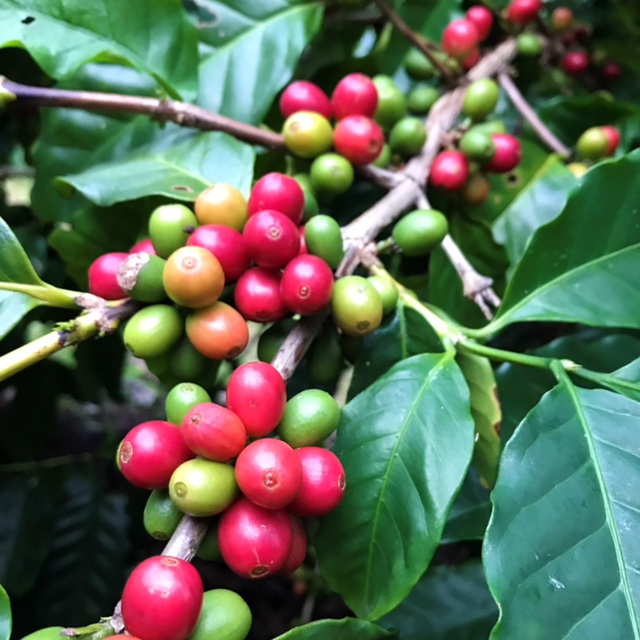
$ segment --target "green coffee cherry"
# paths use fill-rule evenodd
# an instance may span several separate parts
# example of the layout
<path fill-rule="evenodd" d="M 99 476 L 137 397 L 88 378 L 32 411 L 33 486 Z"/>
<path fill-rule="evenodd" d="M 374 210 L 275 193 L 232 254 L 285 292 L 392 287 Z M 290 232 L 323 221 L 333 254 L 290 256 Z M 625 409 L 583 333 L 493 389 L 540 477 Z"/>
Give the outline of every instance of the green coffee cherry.
<path fill-rule="evenodd" d="M 436 69 L 428 58 L 420 51 L 418 49 L 412 48 L 405 57 L 403 62 L 407 73 L 412 79 L 419 80 L 426 80 L 435 76 L 437 72 Z"/>
<path fill-rule="evenodd" d="M 285 122 L 283 128 L 283 134 L 285 145 L 289 151 L 302 158 L 314 158 L 325 152 L 331 147 L 333 140 L 333 130 L 331 125 L 325 117 L 318 113 L 305 111 L 301 111 L 290 115 Z"/>
<path fill-rule="evenodd" d="M 391 150 L 388 144 L 385 143 L 379 155 L 376 159 L 372 164 L 377 167 L 382 168 L 386 168 L 391 162 L 392 157 Z"/>
<path fill-rule="evenodd" d="M 168 421 L 179 426 L 188 412 L 196 405 L 205 402 L 211 402 L 211 398 L 207 391 L 202 387 L 194 383 L 188 382 L 182 382 L 172 388 L 167 395 L 165 402 L 165 410 Z"/>
<path fill-rule="evenodd" d="M 183 338 L 167 352 L 166 356 L 168 369 L 175 376 L 179 379 L 185 381 L 195 381 L 199 380 L 203 377 L 213 374 L 219 362 L 213 361 L 204 356 L 194 347 L 185 335 Z"/>
<path fill-rule="evenodd" d="M 542 43 L 538 35 L 531 33 L 522 33 L 517 36 L 516 41 L 517 52 L 525 56 L 536 56 L 540 54 L 542 50 Z"/>
<path fill-rule="evenodd" d="M 346 158 L 334 153 L 327 153 L 316 158 L 311 165 L 310 176 L 313 189 L 320 193 L 336 196 L 346 192 L 352 184 L 354 180 L 354 170 L 351 164 Z"/>
<path fill-rule="evenodd" d="M 579 138 L 576 146 L 578 155 L 583 158 L 594 161 L 606 157 L 609 144 L 608 137 L 601 127 L 593 127 L 584 131 Z"/>
<path fill-rule="evenodd" d="M 147 303 L 160 302 L 168 298 L 163 283 L 163 276 L 166 260 L 156 256 L 142 252 L 130 255 L 119 268 L 117 278 L 119 286 L 131 297 L 136 300 Z"/>
<path fill-rule="evenodd" d="M 332 315 L 335 323 L 343 332 L 349 335 L 360 336 L 368 335 L 378 328 L 382 320 L 383 310 L 382 300 L 377 290 L 366 278 L 359 276 L 346 276 L 335 282 L 331 303 Z"/>
<path fill-rule="evenodd" d="M 167 258 L 176 250 L 185 245 L 190 233 L 199 225 L 194 213 L 184 205 L 180 204 L 161 205 L 153 211 L 149 220 L 149 234 L 153 245 L 158 255 L 162 258 Z"/>
<path fill-rule="evenodd" d="M 474 124 L 473 129 L 477 132 L 482 132 L 490 135 L 496 133 L 502 134 L 507 133 L 507 129 L 503 122 L 496 120 L 495 120 Z"/>
<path fill-rule="evenodd" d="M 491 160 L 495 154 L 496 150 L 495 144 L 490 134 L 475 127 L 473 127 L 463 135 L 459 144 L 460 151 L 471 160 L 482 162 Z"/>
<path fill-rule="evenodd" d="M 336 430 L 340 417 L 340 409 L 334 398 L 327 392 L 316 389 L 308 389 L 292 397 L 286 404 L 285 411 L 281 421 L 277 428 L 277 435 L 294 448 L 310 446 L 320 444 Z"/>
<path fill-rule="evenodd" d="M 485 78 L 474 82 L 468 87 L 464 97 L 463 108 L 463 113 L 475 120 L 482 120 L 488 116 L 495 108 L 498 102 L 499 96 L 499 88 L 495 81 L 489 78 Z"/>
<path fill-rule="evenodd" d="M 297 323 L 291 319 L 285 319 L 275 323 L 261 334 L 258 341 L 257 353 L 259 361 L 266 362 L 271 362 L 280 348 L 286 338 Z"/>
<path fill-rule="evenodd" d="M 144 511 L 143 520 L 144 526 L 148 534 L 154 538 L 160 540 L 168 540 L 174 533 L 183 515 L 183 513 L 172 503 L 167 489 L 152 491 L 147 501 Z"/>
<path fill-rule="evenodd" d="M 378 92 L 378 104 L 374 116 L 374 118 L 383 130 L 388 131 L 399 120 L 405 116 L 407 108 L 406 100 L 403 94 L 390 76 L 379 75 L 372 78 Z"/>
<path fill-rule="evenodd" d="M 448 232 L 448 225 L 447 220 L 441 212 L 429 208 L 429 210 L 416 210 L 407 214 L 397 222 L 392 231 L 393 239 L 405 255 L 415 257 L 424 255 L 440 244 Z"/>
<path fill-rule="evenodd" d="M 217 527 L 213 523 L 209 525 L 206 533 L 199 546 L 196 555 L 199 559 L 206 561 L 217 561 L 222 559 L 218 542 Z"/>
<path fill-rule="evenodd" d="M 335 329 L 331 328 L 325 328 L 316 338 L 311 345 L 307 353 L 307 369 L 309 374 L 313 381 L 319 384 L 330 384 L 334 383 L 340 374 L 343 368 L 343 356 L 341 346 Z"/>
<path fill-rule="evenodd" d="M 440 92 L 434 87 L 426 85 L 419 86 L 416 86 L 409 94 L 407 100 L 408 107 L 411 112 L 419 115 L 423 115 L 427 114 L 433 105 L 440 98 Z"/>
<path fill-rule="evenodd" d="M 398 290 L 393 284 L 389 278 L 375 275 L 369 277 L 368 280 L 376 289 L 380 295 L 383 305 L 383 314 L 385 315 L 393 311 L 396 307 L 399 295 Z"/>
<path fill-rule="evenodd" d="M 124 330 L 124 342 L 126 347 L 134 356 L 145 359 L 156 357 L 168 351 L 178 340 L 183 333 L 184 325 L 182 318 L 176 308 L 168 305 L 159 304 L 146 307 L 135 313 L 127 323 Z"/>
<path fill-rule="evenodd" d="M 315 255 L 321 258 L 334 270 L 338 267 L 344 255 L 343 240 L 340 226 L 334 218 L 326 215 L 318 215 L 308 221 L 305 227 L 304 237 L 308 253 Z"/>
<path fill-rule="evenodd" d="M 63 627 L 53 626 L 54 627 L 49 627 L 38 630 L 28 635 L 23 637 L 22 640 L 61 640 L 62 636 L 61 633 L 64 629 Z"/>
<path fill-rule="evenodd" d="M 246 602 L 235 592 L 224 589 L 214 589 L 204 593 L 202 609 L 196 627 L 187 640 L 245 640 L 250 630 L 252 623 L 252 614 Z"/>
<path fill-rule="evenodd" d="M 390 132 L 389 143 L 392 152 L 400 155 L 406 158 L 415 155 L 420 152 L 427 138 L 427 131 L 422 121 L 417 118 L 411 117 L 406 117 L 396 123 Z"/>

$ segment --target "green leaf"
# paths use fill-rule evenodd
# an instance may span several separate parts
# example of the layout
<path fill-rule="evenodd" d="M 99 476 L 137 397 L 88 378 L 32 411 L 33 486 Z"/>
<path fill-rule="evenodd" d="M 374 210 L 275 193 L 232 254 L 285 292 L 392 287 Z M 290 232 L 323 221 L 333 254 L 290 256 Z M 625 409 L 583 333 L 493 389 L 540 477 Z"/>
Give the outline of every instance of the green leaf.
<path fill-rule="evenodd" d="M 583 372 L 579 369 L 576 374 L 639 402 L 640 402 L 640 357 L 621 368 L 609 374 L 594 372 Z"/>
<path fill-rule="evenodd" d="M 12 627 L 12 618 L 10 602 L 8 595 L 3 587 L 0 584 L 0 640 L 10 640 Z"/>
<path fill-rule="evenodd" d="M 321 26 L 324 4 L 318 1 L 302 3 L 295 0 L 264 0 L 258 3 L 244 3 L 240 5 L 234 0 L 202 0 L 197 3 L 201 25 L 200 38 L 206 44 L 200 68 L 201 91 L 197 101 L 200 106 L 244 122 L 256 124 L 261 122 L 278 92 L 285 86 L 292 77 L 302 52 Z"/>
<path fill-rule="evenodd" d="M 568 640 L 588 638 L 640 638 L 638 587 L 640 504 L 636 488 L 640 480 L 640 448 L 638 436 L 640 404 L 608 391 L 578 389 L 564 376 L 559 385 L 547 394 L 521 424 L 505 448 L 497 484 L 492 495 L 494 508 L 484 547 L 485 568 L 490 588 L 501 609 L 501 618 L 491 637 L 495 639 L 554 637 Z"/>
<path fill-rule="evenodd" d="M 405 305 L 400 299 L 395 310 L 375 332 L 365 337 L 355 363 L 353 377 L 349 388 L 348 399 L 352 398 L 369 386 L 399 361 L 420 353 L 443 351 L 442 343 L 427 320 L 415 310 Z"/>
<path fill-rule="evenodd" d="M 302 626 L 296 627 L 278 636 L 273 640 L 325 640 L 329 638 L 333 640 L 351 640 L 355 638 L 366 640 L 373 640 L 397 638 L 397 632 L 387 630 L 373 623 L 352 618 L 344 618 L 339 620 L 335 619 L 328 619 L 315 621 Z"/>
<path fill-rule="evenodd" d="M 636 312 L 640 305 L 640 280 L 631 277 L 640 263 L 640 208 L 636 205 L 640 196 L 640 152 L 635 152 L 616 161 L 603 162 L 586 174 L 580 187 L 571 194 L 561 215 L 537 231 L 529 243 L 524 254 L 515 269 L 496 319 L 486 327 L 485 334 L 492 334 L 509 324 L 528 320 L 577 322 L 589 325 L 640 328 L 640 317 Z"/>
<path fill-rule="evenodd" d="M 450 351 L 442 354 L 418 355 L 402 361 L 344 407 L 334 449 L 346 469 L 347 487 L 342 503 L 335 511 L 323 518 L 314 541 L 322 574 L 358 617 L 375 620 L 395 607 L 404 599 L 426 569 L 439 543 L 449 510 L 466 472 L 473 452 L 473 422 L 470 414 L 468 389 Z"/>
<path fill-rule="evenodd" d="M 473 462 L 480 475 L 483 484 L 488 487 L 492 487 L 495 482 L 501 447 L 499 435 L 502 417 L 501 409 L 496 382 L 490 361 L 486 358 L 470 354 L 458 353 L 456 357 L 456 361 L 468 385 L 470 394 L 471 412 L 475 424 L 476 440 L 474 451 Z"/>
<path fill-rule="evenodd" d="M 68 0 L 62 4 L 37 0 L 4 0 L 0 9 L 0 46 L 19 46 L 25 48 L 48 75 L 57 79 L 68 78 L 86 62 L 114 62 L 127 65 L 152 76 L 168 93 L 177 98 L 192 99 L 197 94 L 197 33 L 180 4 L 171 0 L 139 0 L 133 10 L 129 0 L 98 0 L 92 4 L 89 12 L 83 0 Z"/>
<path fill-rule="evenodd" d="M 458 567 L 437 566 L 429 570 L 418 583 L 406 600 L 395 609 L 381 619 L 380 624 L 399 628 L 402 640 L 476 640 L 482 638 L 487 638 L 498 616 L 498 610 L 487 587 L 481 562 L 470 562 Z"/>
<path fill-rule="evenodd" d="M 178 200 L 193 201 L 200 192 L 215 182 L 229 183 L 247 194 L 251 185 L 252 171 L 255 154 L 253 148 L 225 134 L 209 132 L 194 134 L 168 126 L 164 137 L 146 147 L 139 148 L 126 157 L 97 165 L 83 172 L 58 178 L 55 182 L 58 191 L 63 194 L 74 188 L 95 204 L 105 207 L 117 203 L 152 195 L 156 195 Z"/>
<path fill-rule="evenodd" d="M 471 467 L 451 509 L 447 523 L 441 540 L 442 544 L 451 544 L 457 542 L 469 540 L 479 540 L 483 539 L 491 513 L 490 492 L 482 484 L 475 468 Z"/>

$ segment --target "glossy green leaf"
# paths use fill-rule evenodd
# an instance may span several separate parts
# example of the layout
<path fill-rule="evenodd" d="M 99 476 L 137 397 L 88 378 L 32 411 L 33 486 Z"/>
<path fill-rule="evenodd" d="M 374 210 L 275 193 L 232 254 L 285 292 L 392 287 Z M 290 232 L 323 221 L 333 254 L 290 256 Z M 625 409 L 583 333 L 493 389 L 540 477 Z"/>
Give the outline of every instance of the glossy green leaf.
<path fill-rule="evenodd" d="M 463 479 L 472 456 L 474 435 L 473 421 L 470 414 L 468 389 L 451 352 L 419 355 L 403 360 L 344 407 L 334 449 L 345 469 L 348 484 L 343 501 L 335 511 L 323 518 L 314 541 L 321 571 L 331 587 L 341 595 L 358 617 L 375 620 L 395 607 L 404 599 L 426 569 L 441 537 L 451 505 Z"/>
<path fill-rule="evenodd" d="M 562 214 L 536 232 L 515 269 L 496 318 L 487 328 L 486 333 L 491 334 L 512 323 L 528 320 L 577 322 L 589 325 L 640 328 L 640 280 L 632 277 L 640 264 L 640 208 L 636 205 L 640 196 L 640 152 L 635 152 L 616 161 L 602 163 L 585 175 L 581 187 L 572 193 Z"/>
<path fill-rule="evenodd" d="M 342 619 L 328 619 L 315 621 L 292 629 L 281 635 L 277 636 L 274 640 L 325 640 L 329 638 L 333 640 L 351 640 L 355 638 L 365 640 L 377 640 L 397 638 L 397 631 L 387 630 L 373 623 L 353 618 L 344 618 Z"/>
<path fill-rule="evenodd" d="M 3 587 L 0 584 L 0 640 L 10 640 L 12 627 L 12 618 L 10 601 L 8 595 Z"/>
<path fill-rule="evenodd" d="M 206 44 L 200 68 L 200 91 L 197 104 L 210 110 L 244 122 L 256 124 L 260 123 L 277 94 L 292 77 L 302 51 L 320 28 L 325 4 L 316 1 L 303 3 L 295 0 L 264 0 L 258 3 L 246 2 L 239 3 L 233 0 L 200 0 L 197 5 L 201 25 L 200 38 Z"/>
<path fill-rule="evenodd" d="M 476 433 L 476 442 L 474 448 L 473 462 L 480 475 L 483 484 L 488 487 L 492 487 L 495 482 L 501 447 L 499 434 L 501 425 L 502 415 L 497 386 L 490 361 L 484 357 L 463 353 L 457 353 L 456 360 L 469 387 L 471 407 L 471 413 L 474 420 Z"/>
<path fill-rule="evenodd" d="M 437 566 L 429 570 L 418 583 L 406 600 L 395 609 L 380 620 L 381 624 L 399 629 L 402 640 L 477 640 L 487 638 L 498 616 L 498 610 L 487 587 L 481 562 L 470 562 L 457 567 Z"/>
<path fill-rule="evenodd" d="M 74 188 L 95 204 L 105 207 L 117 203 L 154 195 L 180 200 L 193 201 L 200 192 L 215 182 L 229 183 L 247 194 L 251 184 L 254 155 L 253 148 L 223 133 L 205 133 L 193 134 L 167 127 L 164 137 L 149 146 L 136 149 L 130 156 L 97 165 L 81 173 L 65 176 L 55 181 L 59 192 L 65 193 Z"/>
<path fill-rule="evenodd" d="M 350 400 L 374 382 L 397 362 L 414 355 L 421 353 L 442 351 L 442 343 L 426 319 L 416 311 L 399 300 L 395 312 L 384 320 L 382 326 L 364 339 L 354 366 L 354 371 L 348 394 Z"/>
<path fill-rule="evenodd" d="M 484 564 L 490 588 L 501 609 L 501 618 L 490 638 L 497 640 L 555 638 L 567 640 L 590 638 L 640 638 L 639 584 L 638 569 L 640 558 L 637 540 L 640 529 L 640 502 L 636 488 L 640 480 L 640 442 L 638 435 L 640 404 L 609 391 L 578 389 L 564 378 L 523 421 L 504 451 L 497 485 L 492 495 L 494 508 L 484 547 Z"/>
<path fill-rule="evenodd" d="M 640 358 L 639 358 L 609 374 L 594 372 L 583 372 L 577 371 L 576 375 L 583 377 L 605 387 L 639 402 L 640 402 Z"/>
<path fill-rule="evenodd" d="M 197 93 L 197 33 L 180 4 L 172 0 L 138 0 L 134 6 L 127 0 L 98 0 L 92 3 L 90 12 L 83 0 L 68 0 L 62 3 L 39 0 L 4 0 L 0 6 L 0 46 L 19 46 L 25 48 L 48 75 L 57 79 L 70 77 L 84 63 L 95 61 L 126 64 L 154 77 L 169 94 L 189 100 Z"/>

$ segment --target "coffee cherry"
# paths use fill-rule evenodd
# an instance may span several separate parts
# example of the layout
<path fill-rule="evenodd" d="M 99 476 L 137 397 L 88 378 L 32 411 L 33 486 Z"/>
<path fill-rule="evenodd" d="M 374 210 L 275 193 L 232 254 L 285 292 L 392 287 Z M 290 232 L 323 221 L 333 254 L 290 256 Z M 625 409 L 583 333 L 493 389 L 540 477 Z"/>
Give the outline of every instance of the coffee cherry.
<path fill-rule="evenodd" d="M 490 134 L 497 133 L 504 134 L 508 132 L 505 125 L 502 121 L 498 120 L 488 121 L 474 124 L 473 129 L 474 131 L 483 132 Z"/>
<path fill-rule="evenodd" d="M 156 420 L 141 423 L 135 427 L 125 436 L 118 449 L 118 462 L 120 470 L 128 481 L 136 487 L 147 489 L 161 489 L 167 487 L 172 474 L 179 465 L 193 457 L 192 453 L 184 442 L 180 430 L 174 425 L 168 422 Z"/>
<path fill-rule="evenodd" d="M 240 279 L 237 284 L 234 293 L 235 306 L 245 319 L 252 321 L 265 323 L 274 322 L 284 317 L 288 311 L 281 298 L 280 289 L 281 275 L 279 271 L 265 269 L 258 267 L 248 270 Z"/>
<path fill-rule="evenodd" d="M 301 255 L 293 259 L 285 268 L 280 285 L 280 293 L 283 303 L 291 312 L 302 316 L 315 314 L 326 307 L 331 300 L 334 280 L 332 271 L 325 261 L 315 255 Z"/>
<path fill-rule="evenodd" d="M 262 333 L 259 338 L 257 350 L 258 359 L 263 362 L 271 362 L 282 345 L 287 336 L 296 325 L 296 321 L 290 318 L 276 322 Z"/>
<path fill-rule="evenodd" d="M 341 230 L 339 225 L 335 219 L 326 215 L 318 215 L 311 219 L 305 226 L 305 241 L 308 253 L 320 257 L 334 270 L 338 267 L 344 256 L 343 240 Z"/>
<path fill-rule="evenodd" d="M 572 76 L 578 76 L 585 72 L 589 66 L 589 57 L 584 51 L 574 51 L 566 54 L 561 61 L 561 67 L 566 74 Z"/>
<path fill-rule="evenodd" d="M 517 36 L 516 41 L 517 52 L 526 56 L 536 56 L 540 54 L 542 50 L 542 43 L 537 34 L 527 33 L 522 33 Z"/>
<path fill-rule="evenodd" d="M 561 6 L 554 9 L 551 15 L 551 26 L 556 31 L 564 31 L 570 27 L 573 21 L 573 13 L 571 9 L 565 6 Z"/>
<path fill-rule="evenodd" d="M 191 234 L 187 242 L 187 246 L 201 247 L 207 250 L 216 257 L 224 273 L 224 281 L 228 284 L 236 281 L 250 266 L 250 260 L 247 254 L 244 239 L 241 233 L 235 229 L 225 226 L 214 224 L 208 224 L 200 227 Z"/>
<path fill-rule="evenodd" d="M 157 255 L 150 238 L 146 238 L 141 240 L 136 243 L 130 248 L 128 252 L 129 254 L 142 253 L 147 253 L 151 255 Z"/>
<path fill-rule="evenodd" d="M 392 157 L 391 151 L 389 145 L 385 143 L 378 157 L 372 164 L 377 167 L 381 168 L 385 168 L 391 163 Z"/>
<path fill-rule="evenodd" d="M 263 210 L 249 218 L 243 232 L 247 253 L 258 266 L 269 269 L 278 269 L 283 267 L 300 252 L 300 237 L 297 227 L 286 215 L 274 210 Z"/>
<path fill-rule="evenodd" d="M 304 194 L 298 183 L 294 179 L 276 172 L 267 174 L 258 180 L 252 189 L 248 204 L 248 214 L 250 218 L 263 210 L 275 210 L 286 216 L 296 225 L 300 224 L 304 208 Z"/>
<path fill-rule="evenodd" d="M 271 364 L 260 362 L 252 362 L 241 365 L 232 373 L 227 386 L 227 407 L 239 417 L 245 426 L 248 435 L 253 438 L 265 436 L 275 429 L 281 419 L 284 412 L 286 401 L 286 390 L 285 383 L 280 373 Z"/>
<path fill-rule="evenodd" d="M 474 5 L 467 10 L 465 18 L 475 25 L 478 32 L 479 41 L 484 41 L 490 34 L 493 24 L 493 15 L 490 10 L 483 6 L 479 5 Z"/>
<path fill-rule="evenodd" d="M 601 126 L 601 128 L 607 136 L 608 140 L 608 144 L 607 151 L 606 155 L 612 155 L 618 147 L 621 139 L 620 133 L 618 129 L 612 126 L 608 125 Z"/>
<path fill-rule="evenodd" d="M 423 123 L 420 119 L 412 117 L 405 117 L 397 122 L 393 127 L 389 136 L 389 144 L 391 151 L 405 157 L 409 157 L 419 153 L 427 138 L 427 131 Z"/>
<path fill-rule="evenodd" d="M 329 326 L 325 326 L 312 343 L 307 352 L 306 362 L 307 366 L 306 368 L 310 377 L 315 383 L 329 385 L 335 383 L 343 368 L 344 359 L 340 342 L 335 327 Z"/>
<path fill-rule="evenodd" d="M 229 184 L 217 183 L 207 188 L 197 196 L 194 205 L 195 214 L 199 223 L 203 225 L 213 224 L 232 228 L 241 232 L 247 219 L 247 202 L 240 192 Z"/>
<path fill-rule="evenodd" d="M 224 273 L 218 259 L 206 249 L 196 246 L 186 246 L 177 250 L 168 258 L 163 277 L 164 288 L 169 296 L 176 304 L 192 308 L 201 308 L 213 304 L 220 296 L 224 287 Z"/>
<path fill-rule="evenodd" d="M 238 495 L 238 490 L 233 467 L 228 464 L 197 458 L 179 465 L 172 475 L 169 484 L 169 490 L 172 501 L 182 512 L 195 517 L 207 517 L 221 513 L 231 505 Z"/>
<path fill-rule="evenodd" d="M 117 278 L 120 288 L 134 299 L 143 302 L 161 302 L 167 298 L 167 294 L 164 288 L 163 277 L 166 261 L 158 256 L 144 252 L 129 254 L 118 270 Z"/>
<path fill-rule="evenodd" d="M 310 176 L 313 188 L 319 192 L 329 195 L 339 195 L 347 191 L 354 181 L 354 172 L 353 167 L 347 159 L 340 155 L 332 153 L 327 153 L 316 158 L 313 162 L 310 169 Z"/>
<path fill-rule="evenodd" d="M 158 356 L 169 350 L 179 339 L 183 330 L 183 321 L 177 309 L 168 305 L 158 304 L 146 307 L 138 311 L 130 318 L 125 327 L 123 337 L 126 348 L 136 357 L 146 359 Z"/>
<path fill-rule="evenodd" d="M 465 155 L 458 151 L 446 150 L 439 153 L 433 161 L 429 177 L 429 182 L 435 187 L 450 191 L 455 191 L 461 189 L 464 185 L 468 177 L 469 171 L 469 166 Z"/>
<path fill-rule="evenodd" d="M 323 115 L 309 111 L 299 111 L 288 117 L 283 126 L 283 135 L 285 144 L 288 150 L 299 157 L 308 159 L 316 157 L 330 149 L 333 141 L 334 133 L 330 123 Z"/>
<path fill-rule="evenodd" d="M 441 212 L 431 209 L 422 209 L 413 211 L 403 216 L 395 225 L 392 232 L 393 239 L 405 255 L 414 257 L 424 255 L 440 244 L 448 232 L 448 221 Z"/>
<path fill-rule="evenodd" d="M 199 573 L 190 563 L 177 558 L 166 556 L 154 556 L 145 560 L 136 567 L 127 580 L 122 596 L 122 618 L 128 632 L 145 640 L 185 640 L 194 629 L 201 611 L 203 600 L 203 585 Z"/>
<path fill-rule="evenodd" d="M 491 137 L 496 147 L 496 151 L 492 159 L 483 165 L 483 170 L 494 173 L 506 173 L 512 170 L 520 164 L 522 153 L 520 142 L 514 137 L 508 134 L 492 134 Z"/>
<path fill-rule="evenodd" d="M 383 305 L 383 314 L 386 315 L 396 308 L 399 295 L 398 290 L 389 279 L 383 276 L 369 276 L 368 281 L 374 286 L 380 295 Z"/>
<path fill-rule="evenodd" d="M 468 71 L 479 62 L 481 56 L 479 48 L 475 48 L 469 55 L 460 61 L 463 70 Z"/>
<path fill-rule="evenodd" d="M 334 145 L 337 151 L 353 164 L 357 166 L 370 164 L 378 157 L 384 144 L 384 135 L 376 122 L 366 116 L 352 115 L 344 118 L 337 123 L 334 133 Z"/>
<path fill-rule="evenodd" d="M 465 156 L 471 160 L 475 160 L 481 162 L 490 160 L 495 155 L 496 149 L 495 144 L 490 134 L 482 130 L 478 131 L 474 126 L 461 137 L 459 144 L 459 148 Z"/>
<path fill-rule="evenodd" d="M 193 633 L 189 636 L 189 640 L 245 640 L 250 630 L 252 623 L 252 614 L 247 604 L 242 597 L 233 591 L 225 589 L 213 589 L 204 593 L 202 609 L 196 626 Z"/>
<path fill-rule="evenodd" d="M 567 165 L 567 169 L 577 178 L 581 178 L 588 170 L 589 168 L 586 164 L 579 162 L 572 162 Z"/>
<path fill-rule="evenodd" d="M 372 81 L 368 76 L 358 73 L 353 73 L 343 77 L 336 86 L 331 97 L 331 103 L 334 116 L 338 121 L 349 115 L 363 115 L 372 118 L 377 107 L 378 97 L 376 88 Z"/>
<path fill-rule="evenodd" d="M 456 19 L 451 22 L 445 27 L 442 37 L 442 47 L 447 54 L 459 60 L 466 58 L 477 46 L 480 40 L 480 35 L 475 24 L 467 19 Z"/>
<path fill-rule="evenodd" d="M 253 579 L 262 578 L 277 572 L 283 567 L 291 551 L 293 536 L 292 527 L 289 515 L 283 510 L 266 509 L 255 504 L 245 497 L 241 497 L 221 515 L 218 531 L 218 539 L 222 556 L 227 565 L 237 574 L 245 578 Z"/>
<path fill-rule="evenodd" d="M 247 325 L 243 317 L 232 307 L 225 303 L 218 301 L 212 305 L 196 311 L 187 317 L 186 326 L 186 331 L 190 341 L 197 350 L 207 357 L 216 360 L 222 360 L 235 357 L 241 354 L 247 346 L 249 338 L 249 333 Z"/>
<path fill-rule="evenodd" d="M 336 430 L 340 416 L 340 409 L 336 401 L 329 393 L 316 389 L 307 389 L 294 396 L 287 402 L 283 416 L 277 428 L 277 435 L 285 442 L 295 448 L 320 444 Z"/>
<path fill-rule="evenodd" d="M 238 456 L 245 446 L 247 439 L 246 429 L 237 415 L 228 409 L 209 401 L 205 401 L 194 406 L 187 412 L 181 424 L 182 435 L 187 446 L 197 455 L 209 460 L 220 462 L 227 462 Z"/>
<path fill-rule="evenodd" d="M 289 556 L 280 570 L 280 574 L 291 574 L 303 564 L 307 554 L 307 538 L 303 523 L 297 516 L 290 516 L 292 531 L 292 544 Z"/>
<path fill-rule="evenodd" d="M 490 193 L 490 184 L 484 173 L 478 172 L 470 175 L 461 192 L 462 199 L 468 204 L 474 206 L 482 204 L 488 197 Z"/>
<path fill-rule="evenodd" d="M 523 26 L 535 20 L 539 13 L 543 5 L 542 0 L 512 0 L 506 10 L 506 19 L 513 24 Z"/>
<path fill-rule="evenodd" d="M 172 503 L 167 489 L 152 491 L 145 506 L 143 517 L 143 523 L 146 531 L 154 538 L 158 540 L 168 540 L 174 533 L 183 515 L 183 513 Z"/>
<path fill-rule="evenodd" d="M 603 65 L 602 70 L 602 74 L 605 80 L 609 81 L 613 81 L 619 79 L 622 74 L 622 70 L 619 65 L 613 62 L 608 62 Z"/>
<path fill-rule="evenodd" d="M 373 332 L 381 323 L 383 312 L 382 301 L 376 289 L 364 278 L 360 276 L 346 276 L 335 282 L 331 304 L 334 323 L 347 335 L 363 336 Z"/>
<path fill-rule="evenodd" d="M 200 380 L 208 375 L 210 378 L 217 370 L 217 363 L 213 363 L 199 352 L 191 343 L 185 334 L 164 356 L 166 359 L 168 373 L 173 374 L 178 380 Z"/>
<path fill-rule="evenodd" d="M 89 268 L 88 273 L 89 292 L 106 300 L 117 300 L 127 297 L 127 293 L 122 289 L 118 282 L 117 274 L 120 267 L 127 258 L 129 254 L 121 252 L 114 252 L 105 254 L 96 259 Z"/>
<path fill-rule="evenodd" d="M 208 527 L 206 532 L 198 548 L 196 555 L 197 558 L 206 561 L 218 561 L 222 560 L 219 547 L 217 535 L 217 522 L 212 522 Z"/>
<path fill-rule="evenodd" d="M 375 121 L 387 132 L 398 120 L 405 116 L 407 108 L 405 97 L 391 77 L 384 75 L 378 75 L 372 78 L 378 94 L 378 102 L 374 117 Z"/>
<path fill-rule="evenodd" d="M 474 120 L 482 120 L 488 116 L 496 107 L 499 97 L 499 88 L 495 81 L 489 78 L 485 78 L 474 82 L 467 88 L 463 104 L 463 112 Z"/>
<path fill-rule="evenodd" d="M 433 105 L 440 98 L 440 92 L 434 87 L 426 85 L 419 85 L 412 89 L 407 98 L 407 104 L 410 111 L 421 116 L 427 114 Z"/>
<path fill-rule="evenodd" d="M 577 151 L 579 156 L 591 160 L 599 160 L 607 155 L 610 143 L 609 137 L 602 127 L 592 127 L 581 134 L 577 142 Z"/>
<path fill-rule="evenodd" d="M 344 469 L 336 455 L 329 450 L 317 447 L 304 447 L 294 450 L 301 462 L 303 475 L 302 484 L 298 495 L 287 508 L 289 512 L 301 517 L 322 516 L 334 510 L 341 501 L 346 487 L 346 479 Z"/>
<path fill-rule="evenodd" d="M 331 103 L 326 93 L 318 86 L 311 82 L 302 80 L 293 82 L 287 86 L 280 97 L 279 106 L 281 114 L 285 119 L 298 112 L 304 111 L 318 113 L 328 120 L 332 117 Z"/>
<path fill-rule="evenodd" d="M 170 204 L 157 207 L 152 213 L 149 220 L 149 234 L 157 255 L 163 258 L 167 258 L 180 247 L 184 246 L 190 234 L 198 225 L 198 220 L 192 211 L 182 204 Z"/>
<path fill-rule="evenodd" d="M 191 382 L 184 382 L 176 385 L 170 390 L 165 399 L 165 411 L 168 421 L 178 426 L 181 426 L 184 418 L 194 406 L 211 401 L 210 395 L 203 387 Z"/>
<path fill-rule="evenodd" d="M 412 48 L 406 56 L 403 61 L 407 75 L 414 80 L 426 80 L 430 79 L 436 75 L 436 69 L 428 58 L 418 49 Z"/>

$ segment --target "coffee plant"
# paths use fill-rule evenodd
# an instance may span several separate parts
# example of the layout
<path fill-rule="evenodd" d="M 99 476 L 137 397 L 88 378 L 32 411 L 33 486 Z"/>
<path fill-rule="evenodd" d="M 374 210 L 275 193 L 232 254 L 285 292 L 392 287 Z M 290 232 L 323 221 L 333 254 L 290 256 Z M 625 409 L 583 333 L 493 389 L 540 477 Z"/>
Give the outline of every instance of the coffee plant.
<path fill-rule="evenodd" d="M 474 4 L 466 0 L 97 0 L 0 0 L 0 513 L 0 639 L 278 640 L 482 640 L 640 640 L 640 259 L 640 65 L 637 47 L 640 9 L 624 0 L 495 0 Z"/>

